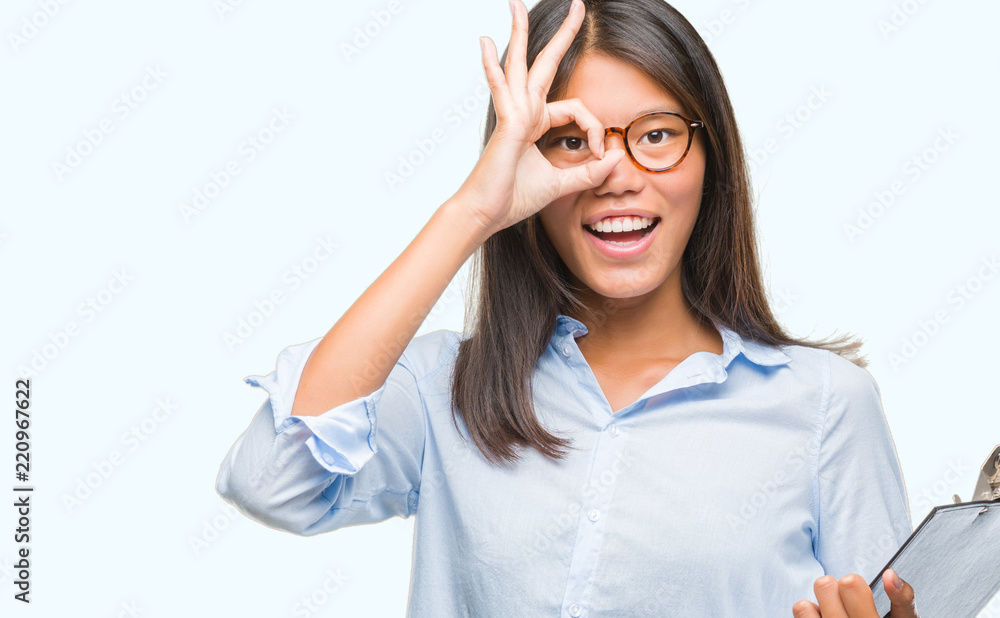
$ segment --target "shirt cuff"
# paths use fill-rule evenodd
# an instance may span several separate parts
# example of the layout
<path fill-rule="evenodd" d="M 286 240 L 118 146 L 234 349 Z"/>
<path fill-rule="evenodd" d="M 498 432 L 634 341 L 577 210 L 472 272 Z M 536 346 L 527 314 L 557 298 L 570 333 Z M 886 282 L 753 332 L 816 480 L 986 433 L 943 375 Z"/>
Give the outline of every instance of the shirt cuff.
<path fill-rule="evenodd" d="M 355 475 L 377 450 L 375 441 L 377 424 L 375 410 L 388 382 L 384 383 L 374 392 L 337 406 L 317 416 L 290 415 L 293 402 L 304 367 L 312 352 L 323 338 L 318 338 L 312 341 L 287 347 L 279 354 L 275 371 L 263 376 L 255 375 L 244 378 L 245 383 L 267 390 L 273 413 L 275 433 L 280 434 L 297 425 L 306 427 L 310 434 L 305 443 L 319 465 L 334 474 Z"/>

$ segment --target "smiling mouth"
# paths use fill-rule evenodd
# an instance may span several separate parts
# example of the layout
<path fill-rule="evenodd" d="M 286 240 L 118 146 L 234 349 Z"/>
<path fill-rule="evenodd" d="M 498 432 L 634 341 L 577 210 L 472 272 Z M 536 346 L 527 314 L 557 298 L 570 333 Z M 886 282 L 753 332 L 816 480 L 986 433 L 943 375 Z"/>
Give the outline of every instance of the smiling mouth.
<path fill-rule="evenodd" d="M 588 226 L 583 226 L 586 231 L 595 236 L 601 240 L 612 244 L 625 245 L 631 244 L 640 240 L 652 232 L 652 230 L 660 223 L 660 218 L 656 218 L 651 225 L 645 228 L 638 230 L 615 232 L 599 232 L 592 229 Z"/>

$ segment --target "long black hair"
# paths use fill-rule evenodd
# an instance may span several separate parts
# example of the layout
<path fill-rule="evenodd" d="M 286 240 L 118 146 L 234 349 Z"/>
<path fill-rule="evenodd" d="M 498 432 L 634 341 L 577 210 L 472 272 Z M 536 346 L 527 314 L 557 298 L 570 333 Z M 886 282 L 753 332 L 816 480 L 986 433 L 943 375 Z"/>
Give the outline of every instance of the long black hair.
<path fill-rule="evenodd" d="M 695 118 L 705 121 L 706 155 L 704 190 L 699 214 L 681 261 L 683 294 L 698 318 L 716 322 L 749 339 L 771 345 L 800 345 L 832 350 L 863 367 L 868 363 L 858 354 L 861 343 L 848 335 L 811 342 L 790 337 L 775 319 L 762 283 L 747 163 L 730 99 L 715 59 L 695 28 L 674 8 L 662 0 L 585 0 L 586 14 L 579 31 L 560 64 L 549 92 L 549 101 L 559 99 L 578 60 L 586 53 L 600 53 L 636 66 L 678 100 Z M 570 441 L 551 434 L 537 421 L 531 392 L 534 369 L 549 342 L 557 314 L 591 314 L 568 283 L 568 270 L 535 216 L 493 234 L 474 255 L 472 277 L 475 300 L 466 307 L 470 336 L 461 342 L 452 384 L 452 407 L 461 415 L 477 448 L 495 465 L 517 461 L 520 447 L 533 447 L 549 458 L 561 458 Z M 571 0 L 542 0 L 530 10 L 526 61 L 529 67 L 567 17 Z M 484 149 L 497 124 L 491 97 L 483 139 Z"/>

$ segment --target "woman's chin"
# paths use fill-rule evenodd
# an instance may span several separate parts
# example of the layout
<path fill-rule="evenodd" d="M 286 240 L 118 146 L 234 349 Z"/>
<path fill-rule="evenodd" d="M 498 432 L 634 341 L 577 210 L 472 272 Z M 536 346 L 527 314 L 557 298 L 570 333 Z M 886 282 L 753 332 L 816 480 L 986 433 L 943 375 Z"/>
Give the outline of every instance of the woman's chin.
<path fill-rule="evenodd" d="M 644 276 L 634 272 L 610 273 L 600 277 L 594 277 L 587 284 L 590 290 L 603 297 L 614 299 L 626 299 L 644 296 L 654 291 L 662 281 L 657 281 L 648 276 Z"/>

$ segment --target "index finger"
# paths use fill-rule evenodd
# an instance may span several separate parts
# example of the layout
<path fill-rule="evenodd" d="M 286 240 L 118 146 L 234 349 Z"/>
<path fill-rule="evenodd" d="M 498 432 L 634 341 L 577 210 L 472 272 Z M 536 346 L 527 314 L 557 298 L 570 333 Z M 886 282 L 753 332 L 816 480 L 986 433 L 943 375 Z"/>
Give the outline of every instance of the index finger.
<path fill-rule="evenodd" d="M 840 597 L 845 607 L 848 616 L 860 618 L 880 618 L 875 605 L 872 592 L 865 579 L 854 573 L 843 575 L 839 582 Z"/>
<path fill-rule="evenodd" d="M 585 10 L 582 0 L 572 0 L 569 11 L 566 18 L 556 33 L 537 56 L 528 74 L 528 91 L 544 96 L 546 94 L 553 80 L 560 61 L 572 43 L 582 23 L 585 14 Z"/>
<path fill-rule="evenodd" d="M 820 609 L 821 616 L 824 618 L 850 618 L 841 598 L 839 583 L 837 579 L 829 575 L 825 575 L 814 581 L 814 590 Z"/>

